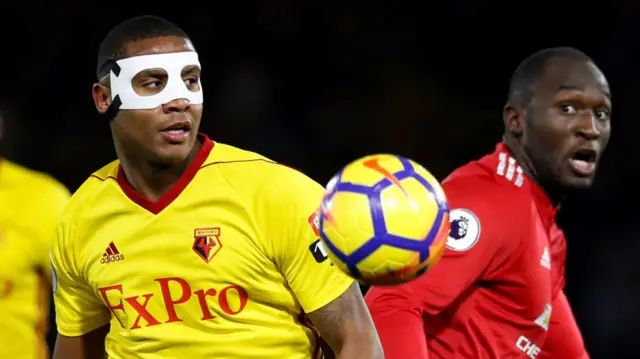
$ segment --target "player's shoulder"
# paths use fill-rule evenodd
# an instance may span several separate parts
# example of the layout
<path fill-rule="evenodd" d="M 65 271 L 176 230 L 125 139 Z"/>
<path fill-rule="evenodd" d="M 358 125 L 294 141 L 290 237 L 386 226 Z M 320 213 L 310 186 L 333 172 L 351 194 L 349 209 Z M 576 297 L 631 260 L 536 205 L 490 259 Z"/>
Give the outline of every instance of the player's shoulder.
<path fill-rule="evenodd" d="M 526 182 L 531 180 L 525 176 L 521 166 L 507 152 L 498 152 L 484 157 L 477 161 L 473 161 L 454 170 L 442 183 L 448 199 L 454 206 L 459 203 L 464 204 L 468 203 L 480 206 L 484 205 L 496 211 L 507 210 L 508 207 L 514 207 L 521 208 L 523 204 L 530 202 L 531 195 Z"/>
<path fill-rule="evenodd" d="M 264 191 L 268 192 L 272 189 L 277 195 L 278 189 L 287 189 L 296 190 L 301 187 L 314 187 L 319 185 L 303 173 L 260 154 L 229 145 L 217 142 L 208 159 L 203 166 L 203 168 L 214 165 L 231 186 L 242 185 L 243 190 L 247 190 Z"/>
<path fill-rule="evenodd" d="M 484 233 L 483 237 L 503 237 L 490 235 L 498 233 L 508 233 L 515 235 L 528 230 L 532 209 L 532 201 L 528 186 L 523 185 L 530 180 L 525 177 L 521 168 L 512 160 L 513 168 L 502 168 L 499 162 L 489 161 L 482 159 L 465 165 L 457 169 L 443 181 L 442 186 L 447 196 L 450 208 L 451 233 L 469 233 L 469 237 L 480 237 L 480 232 Z M 465 241 L 455 241 L 462 245 Z M 458 231 L 458 227 L 466 229 Z"/>
<path fill-rule="evenodd" d="M 38 240 L 42 248 L 46 248 L 51 238 L 51 233 L 61 213 L 69 201 L 70 193 L 64 185 L 52 176 L 46 173 L 29 168 L 7 160 L 3 160 L 0 164 L 0 180 L 2 187 L 9 188 L 9 193 L 5 193 L 14 201 L 10 215 L 16 219 L 15 224 L 20 226 L 22 232 L 29 233 L 29 241 Z"/>
<path fill-rule="evenodd" d="M 95 203 L 104 199 L 103 196 L 110 191 L 104 191 L 105 187 L 116 185 L 117 172 L 120 162 L 116 160 L 104 166 L 89 176 L 74 193 L 64 211 L 62 217 L 62 221 L 76 221 L 78 217 L 84 213 L 86 209 L 92 208 Z"/>
<path fill-rule="evenodd" d="M 203 169 L 210 167 L 214 167 L 222 171 L 230 173 L 245 172 L 252 172 L 265 167 L 269 167 L 276 162 L 269 158 L 258 153 L 216 141 L 209 155 L 201 167 Z"/>
<path fill-rule="evenodd" d="M 55 201 L 66 201 L 70 195 L 69 190 L 59 181 L 51 175 L 46 173 L 29 168 L 4 159 L 2 161 L 2 172 L 3 178 L 8 180 L 14 188 L 21 188 L 28 189 L 29 193 L 37 194 L 39 200 L 48 202 Z"/>

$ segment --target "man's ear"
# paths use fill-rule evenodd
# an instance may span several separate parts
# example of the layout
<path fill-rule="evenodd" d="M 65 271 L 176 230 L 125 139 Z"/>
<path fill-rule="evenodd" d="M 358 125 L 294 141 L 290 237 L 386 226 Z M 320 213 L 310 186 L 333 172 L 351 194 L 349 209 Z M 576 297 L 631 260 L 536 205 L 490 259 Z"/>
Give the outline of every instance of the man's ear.
<path fill-rule="evenodd" d="M 93 84 L 92 89 L 92 95 L 97 111 L 101 114 L 105 114 L 105 113 L 111 104 L 111 95 L 109 87 L 105 84 L 98 82 Z"/>
<path fill-rule="evenodd" d="M 524 128 L 525 118 L 525 110 L 519 106 L 516 106 L 508 103 L 504 106 L 503 113 L 503 120 L 506 131 L 517 137 L 521 136 Z"/>

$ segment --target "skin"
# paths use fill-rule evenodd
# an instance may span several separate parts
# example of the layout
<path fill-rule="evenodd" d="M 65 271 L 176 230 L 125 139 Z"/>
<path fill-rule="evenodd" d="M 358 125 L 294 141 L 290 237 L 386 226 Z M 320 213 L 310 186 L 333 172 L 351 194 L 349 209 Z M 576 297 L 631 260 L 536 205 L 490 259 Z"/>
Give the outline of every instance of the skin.
<path fill-rule="evenodd" d="M 115 148 L 129 183 L 140 193 L 151 199 L 158 199 L 175 183 L 202 145 L 196 138 L 202 115 L 202 105 L 191 105 L 186 99 L 178 99 L 157 108 L 148 110 L 120 110 L 111 125 Z M 308 315 L 320 334 L 339 358 L 384 358 L 383 352 L 376 330 L 357 283 L 354 283 L 346 292 L 330 303 Z M 104 345 L 105 338 L 109 331 L 109 324 L 82 336 L 72 338 L 58 334 L 53 359 L 93 359 L 106 357 Z M 179 37 L 161 37 L 132 42 L 126 46 L 125 57 L 153 54 L 189 51 L 195 51 L 190 41 Z M 159 92 L 167 79 L 159 69 L 144 73 L 133 80 L 134 88 L 139 94 Z M 161 131 L 173 123 L 185 120 L 191 122 L 192 130 L 187 139 L 179 143 L 168 141 Z M 93 85 L 92 91 L 95 104 L 99 113 L 104 114 L 112 101 L 108 81 L 104 80 Z M 187 87 L 197 85 L 198 71 L 182 72 Z"/>
<path fill-rule="evenodd" d="M 564 196 L 574 191 L 586 189 L 592 186 L 596 171 L 586 175 L 578 173 L 572 168 L 570 160 L 579 148 L 589 148 L 595 150 L 596 155 L 595 160 L 596 168 L 607 145 L 611 134 L 611 98 L 609 86 L 605 77 L 595 64 L 589 61 L 565 57 L 556 57 L 548 60 L 543 72 L 534 85 L 534 93 L 531 103 L 525 108 L 509 102 L 504 108 L 503 115 L 506 130 L 504 141 L 528 175 L 541 185 L 555 204 L 559 203 Z"/>
<path fill-rule="evenodd" d="M 337 358 L 342 359 L 355 358 L 380 359 L 384 358 L 382 346 L 369 311 L 365 303 L 358 284 L 354 282 L 347 291 L 336 299 L 325 306 L 308 314 L 309 317 L 321 336 L 327 343 L 334 353 L 338 353 Z"/>

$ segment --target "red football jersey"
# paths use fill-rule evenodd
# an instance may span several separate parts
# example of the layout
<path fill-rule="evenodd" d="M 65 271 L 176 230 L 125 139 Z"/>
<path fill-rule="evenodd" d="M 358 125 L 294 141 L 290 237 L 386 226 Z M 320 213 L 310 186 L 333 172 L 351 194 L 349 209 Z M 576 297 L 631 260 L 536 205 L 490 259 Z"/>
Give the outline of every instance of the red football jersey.
<path fill-rule="evenodd" d="M 450 205 L 451 230 L 445 252 L 439 263 L 426 274 L 409 283 L 393 287 L 372 287 L 367 294 L 366 298 L 388 359 L 480 358 L 588 358 L 582 339 L 563 291 L 566 248 L 564 234 L 555 224 L 556 209 L 541 188 L 525 175 L 504 144 L 499 144 L 495 152 L 454 171 L 442 184 Z"/>

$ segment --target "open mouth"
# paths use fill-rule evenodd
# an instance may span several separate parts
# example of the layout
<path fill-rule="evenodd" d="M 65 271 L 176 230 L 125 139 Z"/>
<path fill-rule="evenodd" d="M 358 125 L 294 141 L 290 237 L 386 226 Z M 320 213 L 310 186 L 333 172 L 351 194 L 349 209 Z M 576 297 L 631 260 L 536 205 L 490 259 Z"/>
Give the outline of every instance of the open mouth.
<path fill-rule="evenodd" d="M 180 135 L 185 134 L 190 132 L 192 127 L 190 122 L 188 121 L 181 121 L 175 123 L 168 127 L 163 130 L 162 132 L 166 132 L 172 135 Z"/>
<path fill-rule="evenodd" d="M 580 149 L 575 152 L 569 161 L 572 168 L 578 175 L 586 176 L 590 175 L 594 172 L 596 165 L 597 153 L 594 149 L 583 148 L 585 149 Z"/>

